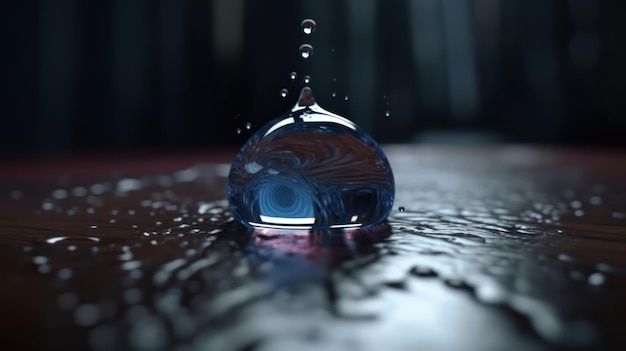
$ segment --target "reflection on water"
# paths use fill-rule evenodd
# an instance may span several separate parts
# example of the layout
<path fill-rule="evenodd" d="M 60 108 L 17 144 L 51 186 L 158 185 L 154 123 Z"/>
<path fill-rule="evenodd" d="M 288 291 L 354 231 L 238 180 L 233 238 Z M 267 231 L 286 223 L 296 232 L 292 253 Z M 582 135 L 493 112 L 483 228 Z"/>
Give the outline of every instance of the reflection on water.
<path fill-rule="evenodd" d="M 7 288 L 0 292 L 2 308 L 11 319 L 4 332 L 10 345 L 45 349 L 50 345 L 75 348 L 85 345 L 97 350 L 133 349 L 144 350 L 234 350 L 252 348 L 261 350 L 323 348 L 364 350 L 422 348 L 439 350 L 460 349 L 538 349 L 599 346 L 611 340 L 626 323 L 624 316 L 612 312 L 626 308 L 622 297 L 626 290 L 624 219 L 613 213 L 625 213 L 623 185 L 610 178 L 548 167 L 529 171 L 517 164 L 487 171 L 479 164 L 423 162 L 418 172 L 414 162 L 405 162 L 401 152 L 392 153 L 398 188 L 396 206 L 388 224 L 373 230 L 297 231 L 288 233 L 272 229 L 250 230 L 234 223 L 224 199 L 225 178 L 205 166 L 170 175 L 102 180 L 93 184 L 54 184 L 3 188 L 2 213 L 0 217 L 0 273 Z"/>

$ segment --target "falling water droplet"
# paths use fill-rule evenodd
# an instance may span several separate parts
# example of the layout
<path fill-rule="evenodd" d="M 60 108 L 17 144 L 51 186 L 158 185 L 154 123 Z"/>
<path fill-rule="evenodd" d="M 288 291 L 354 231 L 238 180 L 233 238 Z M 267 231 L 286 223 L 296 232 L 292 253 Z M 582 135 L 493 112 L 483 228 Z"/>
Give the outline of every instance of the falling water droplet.
<path fill-rule="evenodd" d="M 334 98 L 336 97 L 336 93 L 334 91 L 332 94 L 333 99 Z"/>
<path fill-rule="evenodd" d="M 299 49 L 300 53 L 302 58 L 307 59 L 312 55 L 313 51 L 313 47 L 309 44 L 302 44 Z"/>
<path fill-rule="evenodd" d="M 241 134 L 241 129 L 240 128 L 236 128 L 236 132 L 237 134 Z"/>
<path fill-rule="evenodd" d="M 301 22 L 301 26 L 303 30 L 304 33 L 308 35 L 315 31 L 316 27 L 316 22 L 312 19 L 306 19 Z"/>
<path fill-rule="evenodd" d="M 397 209 L 401 212 L 405 212 L 405 207 L 403 206 L 401 206 Z"/>
<path fill-rule="evenodd" d="M 347 94 L 344 98 L 345 101 L 348 101 L 349 99 L 349 98 Z"/>
<path fill-rule="evenodd" d="M 250 130 L 252 126 L 253 125 L 249 122 L 246 122 L 245 124 L 245 128 L 246 130 Z"/>
<path fill-rule="evenodd" d="M 291 80 L 295 80 L 297 77 L 297 73 L 295 72 L 291 72 L 289 76 Z"/>
<path fill-rule="evenodd" d="M 282 98 L 286 98 L 288 95 L 288 90 L 284 88 L 280 90 L 280 95 Z"/>
<path fill-rule="evenodd" d="M 390 115 L 390 111 L 386 111 L 385 114 L 386 117 L 389 117 Z"/>
<path fill-rule="evenodd" d="M 307 74 L 304 78 L 304 82 L 305 84 L 309 84 L 311 80 L 310 76 L 308 75 Z"/>
<path fill-rule="evenodd" d="M 289 228 L 293 229 L 367 227 L 382 223 L 390 213 L 394 197 L 394 182 L 392 170 L 383 152 L 374 140 L 348 119 L 324 110 L 316 102 L 311 89 L 304 87 L 296 105 L 286 114 L 272 121 L 257 131 L 244 145 L 237 155 L 230 169 L 227 191 L 232 213 L 236 220 L 249 227 Z"/>

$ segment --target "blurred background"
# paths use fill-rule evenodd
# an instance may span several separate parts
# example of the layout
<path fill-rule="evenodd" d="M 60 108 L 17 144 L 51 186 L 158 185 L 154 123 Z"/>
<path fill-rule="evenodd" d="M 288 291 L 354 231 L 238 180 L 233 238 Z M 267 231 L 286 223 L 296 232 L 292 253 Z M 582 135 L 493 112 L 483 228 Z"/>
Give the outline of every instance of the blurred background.
<path fill-rule="evenodd" d="M 101 149 L 192 147 L 212 145 L 240 145 L 255 129 L 292 107 L 307 74 L 318 102 L 327 109 L 349 117 L 383 143 L 471 143 L 514 142 L 573 145 L 626 146 L 626 1 L 562 0 L 558 1 L 452 0 L 377 1 L 373 0 L 250 1 L 238 0 L 115 0 L 111 1 L 43 0 L 4 2 L 0 17 L 1 48 L 0 63 L 0 152 L 7 156 L 19 151 L 50 152 Z M 307 17 L 317 21 L 316 31 L 306 36 L 299 25 Z M 304 61 L 297 49 L 305 42 L 314 46 L 313 56 Z M 285 99 L 280 96 L 281 88 L 290 91 Z M 296 81 L 289 78 L 292 70 L 298 74 Z"/>

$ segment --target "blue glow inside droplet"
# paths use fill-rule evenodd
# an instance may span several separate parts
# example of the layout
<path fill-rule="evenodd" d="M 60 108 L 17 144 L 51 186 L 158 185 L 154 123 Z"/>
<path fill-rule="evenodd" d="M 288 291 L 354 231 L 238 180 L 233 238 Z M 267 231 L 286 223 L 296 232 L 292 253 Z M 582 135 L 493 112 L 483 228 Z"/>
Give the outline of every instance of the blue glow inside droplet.
<path fill-rule="evenodd" d="M 395 188 L 393 174 L 387 158 L 377 143 L 350 120 L 324 110 L 314 100 L 309 87 L 303 89 L 299 102 L 290 112 L 270 122 L 259 130 L 244 144 L 232 164 L 228 180 L 227 194 L 234 218 L 246 226 L 272 228 L 313 229 L 367 227 L 378 225 L 386 220 L 393 205 Z"/>

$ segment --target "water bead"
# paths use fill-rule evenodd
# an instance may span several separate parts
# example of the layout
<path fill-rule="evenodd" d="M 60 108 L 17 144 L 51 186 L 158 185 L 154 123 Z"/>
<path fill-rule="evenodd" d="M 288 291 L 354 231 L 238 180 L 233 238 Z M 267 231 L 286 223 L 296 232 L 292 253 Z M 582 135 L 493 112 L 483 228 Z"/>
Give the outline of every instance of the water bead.
<path fill-rule="evenodd" d="M 280 95 L 282 98 L 286 98 L 288 95 L 288 90 L 284 88 L 280 90 Z"/>
<path fill-rule="evenodd" d="M 232 164 L 228 178 L 227 193 L 233 217 L 245 226 L 267 228 L 315 229 L 369 227 L 382 223 L 390 213 L 394 198 L 394 178 L 389 162 L 377 143 L 350 120 L 325 110 L 316 103 L 310 88 L 305 86 L 296 105 L 286 114 L 277 118 L 258 130 L 242 147 Z"/>
<path fill-rule="evenodd" d="M 310 76 L 308 75 L 306 75 L 303 80 L 305 84 L 309 84 L 311 80 Z"/>
<path fill-rule="evenodd" d="M 289 76 L 291 80 L 295 80 L 297 77 L 297 73 L 295 72 L 291 72 Z"/>
<path fill-rule="evenodd" d="M 299 49 L 300 53 L 302 58 L 307 59 L 312 55 L 313 51 L 313 47 L 309 44 L 302 44 Z"/>
<path fill-rule="evenodd" d="M 249 122 L 246 122 L 245 124 L 245 128 L 246 130 L 250 130 L 252 126 L 253 125 Z"/>
<path fill-rule="evenodd" d="M 312 19 L 305 19 L 301 22 L 301 26 L 304 33 L 308 35 L 315 31 L 316 27 L 316 22 Z"/>

